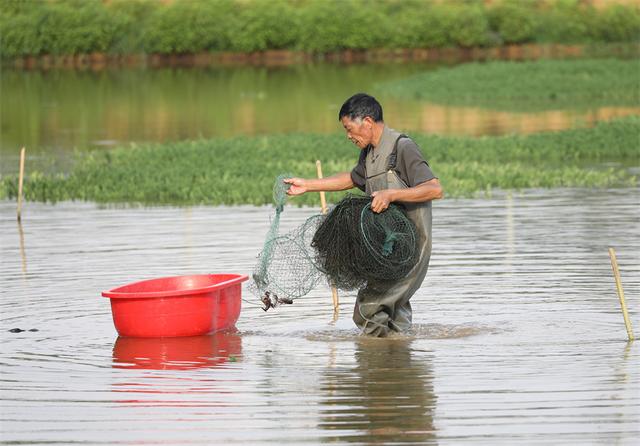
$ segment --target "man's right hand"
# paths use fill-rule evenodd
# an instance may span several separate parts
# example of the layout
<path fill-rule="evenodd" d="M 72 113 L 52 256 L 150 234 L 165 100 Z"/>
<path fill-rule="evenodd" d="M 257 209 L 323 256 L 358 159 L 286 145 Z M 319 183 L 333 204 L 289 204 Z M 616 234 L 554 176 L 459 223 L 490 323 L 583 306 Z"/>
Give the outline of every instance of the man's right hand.
<path fill-rule="evenodd" d="M 290 178 L 288 179 L 283 179 L 284 183 L 291 185 L 287 192 L 288 195 L 293 196 L 299 195 L 303 194 L 308 191 L 306 184 L 306 180 L 301 178 Z"/>

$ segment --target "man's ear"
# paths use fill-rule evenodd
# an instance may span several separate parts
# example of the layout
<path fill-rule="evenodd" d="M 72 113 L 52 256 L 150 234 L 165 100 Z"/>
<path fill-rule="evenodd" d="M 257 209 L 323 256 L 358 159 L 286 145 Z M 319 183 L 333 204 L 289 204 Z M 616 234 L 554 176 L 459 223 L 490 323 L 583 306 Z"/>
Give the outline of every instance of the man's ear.
<path fill-rule="evenodd" d="M 372 127 L 375 122 L 370 116 L 367 116 L 363 118 L 363 123 L 367 123 L 367 127 L 369 128 L 373 128 Z"/>

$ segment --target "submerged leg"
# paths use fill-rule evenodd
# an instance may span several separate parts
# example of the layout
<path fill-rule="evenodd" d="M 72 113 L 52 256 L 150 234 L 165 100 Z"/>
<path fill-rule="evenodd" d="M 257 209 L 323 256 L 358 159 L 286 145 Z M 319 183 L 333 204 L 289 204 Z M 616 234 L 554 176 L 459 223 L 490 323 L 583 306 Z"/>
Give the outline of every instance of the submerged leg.
<path fill-rule="evenodd" d="M 363 288 L 358 294 L 354 308 L 353 320 L 363 334 L 376 337 L 384 337 L 388 335 L 391 330 L 389 326 L 389 308 L 380 303 L 380 296 L 373 292 L 367 288 Z"/>
<path fill-rule="evenodd" d="M 390 283 L 370 283 L 358 293 L 354 310 L 353 320 L 364 334 L 381 337 L 388 335 L 391 331 L 403 333 L 408 331 L 412 324 L 412 308 L 409 300 L 420 287 L 426 275 L 428 269 L 431 251 L 431 243 L 427 241 L 423 248 L 418 262 L 408 275 L 396 282 Z"/>

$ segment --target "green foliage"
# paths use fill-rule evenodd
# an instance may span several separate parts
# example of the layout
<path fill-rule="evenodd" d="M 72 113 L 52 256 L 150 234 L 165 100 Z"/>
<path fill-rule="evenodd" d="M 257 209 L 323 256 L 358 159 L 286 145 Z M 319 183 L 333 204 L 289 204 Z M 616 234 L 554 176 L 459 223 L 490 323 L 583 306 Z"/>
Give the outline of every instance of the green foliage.
<path fill-rule="evenodd" d="M 444 22 L 443 26 L 447 31 L 449 38 L 449 42 L 456 46 L 465 47 L 473 47 L 485 45 L 488 41 L 489 24 L 486 13 L 480 5 L 473 6 L 459 5 L 451 5 L 440 14 L 440 19 Z"/>
<path fill-rule="evenodd" d="M 45 12 L 39 25 L 38 29 L 42 36 L 43 45 L 42 52 L 52 54 L 73 54 L 88 53 L 96 51 L 103 52 L 110 49 L 117 31 L 117 25 L 114 19 L 103 6 L 101 2 L 94 0 L 86 1 L 70 1 L 51 3 L 45 3 Z"/>
<path fill-rule="evenodd" d="M 108 3 L 107 8 L 112 18 L 116 24 L 117 32 L 113 39 L 113 43 L 109 51 L 110 53 L 125 54 L 140 53 L 145 51 L 144 44 L 145 33 L 149 28 L 149 18 L 153 16 L 155 9 L 154 5 L 147 0 L 113 0 Z"/>
<path fill-rule="evenodd" d="M 629 8 L 618 5 L 612 5 L 604 10 L 601 15 L 600 20 L 595 21 L 594 26 L 594 38 L 601 41 L 608 42 L 631 41 L 639 42 L 640 38 L 640 8 Z"/>
<path fill-rule="evenodd" d="M 306 7 L 300 10 L 300 33 L 297 47 L 303 50 L 321 53 L 345 49 L 365 49 L 380 46 L 385 39 L 383 29 L 388 30 L 385 26 L 385 17 L 381 8 L 382 3 L 373 3 L 362 0 L 328 0 L 308 2 Z"/>
<path fill-rule="evenodd" d="M 544 60 L 532 62 L 506 62 L 472 63 L 426 72 L 404 79 L 380 85 L 378 89 L 384 93 L 403 98 L 426 100 L 445 104 L 482 106 L 495 109 L 552 109 L 564 106 L 593 106 L 598 104 L 611 105 L 636 105 L 640 100 L 640 60 L 599 59 L 595 60 Z"/>
<path fill-rule="evenodd" d="M 113 53 L 193 53 L 203 51 L 261 51 L 271 49 L 294 49 L 320 53 L 349 49 L 361 50 L 381 47 L 394 48 L 474 47 L 508 43 L 541 42 L 569 43 L 636 42 L 640 41 L 640 7 L 613 4 L 601 11 L 579 0 L 559 0 L 551 3 L 532 0 L 505 0 L 493 2 L 454 0 L 439 2 L 428 0 L 216 0 L 176 0 L 169 2 L 150 0 L 51 0 L 47 1 L 3 0 L 0 15 L 0 57 L 11 58 L 27 55 L 104 52 Z"/>
<path fill-rule="evenodd" d="M 30 55 L 37 55 L 43 52 L 45 44 L 38 29 L 38 25 L 42 20 L 43 14 L 41 12 L 28 15 L 24 14 L 9 14 L 3 8 L 0 12 L 0 55 L 5 58 L 13 58 Z"/>
<path fill-rule="evenodd" d="M 197 52 L 215 48 L 223 48 L 229 45 L 226 29 L 233 14 L 233 6 L 230 2 L 209 0 L 195 0 L 187 2 L 175 2 L 164 8 L 156 8 L 149 19 L 144 36 L 143 45 L 146 52 L 155 53 L 186 53 Z"/>
<path fill-rule="evenodd" d="M 494 30 L 504 43 L 513 44 L 524 43 L 533 41 L 539 31 L 538 17 L 531 13 L 533 2 L 528 2 L 521 0 L 507 0 L 497 4 L 495 7 L 488 10 L 488 16 L 491 29 Z"/>
<path fill-rule="evenodd" d="M 24 187 L 25 198 L 30 201 L 88 200 L 107 203 L 186 204 L 250 204 L 259 205 L 272 203 L 272 181 L 281 172 L 290 171 L 301 177 L 315 177 L 315 159 L 322 159 L 325 175 L 352 169 L 356 162 L 358 150 L 341 135 L 293 135 L 241 137 L 125 147 L 81 155 L 69 175 L 44 175 L 34 171 L 27 176 Z M 471 195 L 494 188 L 513 189 L 536 187 L 599 187 L 637 184 L 637 179 L 622 169 L 587 168 L 588 165 L 601 165 L 607 161 L 638 162 L 639 149 L 640 117 L 631 117 L 598 124 L 595 128 L 543 133 L 530 135 L 474 138 L 413 135 L 444 187 L 447 196 Z M 17 177 L 12 175 L 0 178 L 0 199 L 15 198 L 17 194 Z M 318 205 L 317 194 L 306 194 L 291 200 L 297 204 Z M 329 194 L 330 201 L 336 201 L 345 194 Z"/>
<path fill-rule="evenodd" d="M 238 11 L 230 17 L 229 42 L 228 49 L 233 51 L 248 52 L 289 48 L 295 46 L 300 32 L 299 25 L 298 10 L 292 7 L 291 3 L 284 0 L 256 0 L 252 2 L 239 5 Z"/>
<path fill-rule="evenodd" d="M 547 10 L 543 10 L 541 16 L 541 26 L 545 31 L 538 40 L 546 42 L 555 42 L 576 43 L 590 41 L 590 30 L 594 23 L 597 16 L 596 10 L 575 0 L 555 1 L 555 7 Z"/>

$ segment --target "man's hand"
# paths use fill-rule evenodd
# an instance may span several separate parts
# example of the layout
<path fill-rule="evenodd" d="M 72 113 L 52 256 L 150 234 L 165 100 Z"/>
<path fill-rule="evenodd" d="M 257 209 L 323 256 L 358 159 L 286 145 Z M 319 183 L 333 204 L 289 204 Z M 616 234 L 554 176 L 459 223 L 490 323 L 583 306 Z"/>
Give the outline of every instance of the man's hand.
<path fill-rule="evenodd" d="M 386 210 L 394 199 L 393 195 L 395 191 L 391 189 L 374 191 L 371 195 L 373 199 L 371 205 L 371 210 L 377 213 L 380 213 Z"/>
<path fill-rule="evenodd" d="M 287 192 L 288 195 L 293 196 L 304 194 L 308 191 L 306 184 L 306 180 L 301 178 L 291 178 L 287 179 L 283 179 L 284 183 L 291 185 Z"/>

